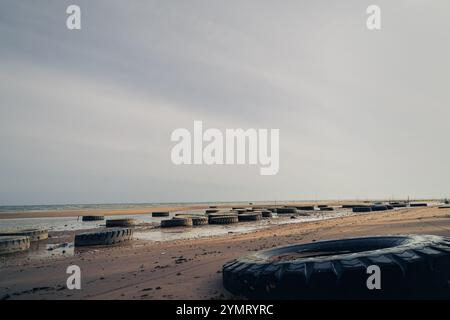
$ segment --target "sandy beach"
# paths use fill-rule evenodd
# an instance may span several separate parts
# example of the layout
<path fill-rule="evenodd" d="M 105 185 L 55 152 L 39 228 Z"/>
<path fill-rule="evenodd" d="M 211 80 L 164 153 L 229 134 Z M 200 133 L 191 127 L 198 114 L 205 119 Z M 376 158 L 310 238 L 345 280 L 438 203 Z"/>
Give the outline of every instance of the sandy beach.
<path fill-rule="evenodd" d="M 108 247 L 92 247 L 75 251 L 75 256 L 48 258 L 37 260 L 22 259 L 18 256 L 2 257 L 0 268 L 0 298 L 7 299 L 217 299 L 234 298 L 222 286 L 221 267 L 228 261 L 253 251 L 283 245 L 356 236 L 399 234 L 429 234 L 450 236 L 450 209 L 439 209 L 435 207 L 419 207 L 392 211 L 386 211 L 319 221 L 292 224 L 278 225 L 248 233 L 238 234 L 230 233 L 226 235 L 195 239 L 158 242 L 135 240 L 126 244 Z M 74 264 L 80 266 L 82 274 L 82 290 L 67 290 L 66 285 L 66 267 Z"/>

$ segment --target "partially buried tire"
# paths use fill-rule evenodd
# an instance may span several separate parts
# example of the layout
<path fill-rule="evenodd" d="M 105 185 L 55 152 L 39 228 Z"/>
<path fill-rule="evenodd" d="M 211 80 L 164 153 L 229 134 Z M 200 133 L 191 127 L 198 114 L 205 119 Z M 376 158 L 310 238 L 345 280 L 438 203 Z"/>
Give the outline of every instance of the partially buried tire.
<path fill-rule="evenodd" d="M 238 221 L 241 222 L 252 221 L 256 221 L 261 220 L 262 216 L 263 215 L 259 212 L 254 212 L 252 213 L 247 213 L 238 215 Z"/>
<path fill-rule="evenodd" d="M 42 229 L 22 229 L 24 230 L 19 230 L 15 231 L 0 233 L 0 236 L 23 236 L 28 237 L 31 242 L 43 240 L 48 239 L 48 230 Z"/>
<path fill-rule="evenodd" d="M 222 216 L 213 216 L 209 217 L 209 223 L 212 224 L 230 224 L 237 223 L 239 220 L 237 215 L 224 215 Z"/>
<path fill-rule="evenodd" d="M 277 214 L 286 214 L 297 213 L 297 209 L 295 208 L 277 208 L 276 211 Z"/>
<path fill-rule="evenodd" d="M 261 211 L 261 214 L 263 218 L 271 218 L 273 217 L 273 213 L 272 212 L 268 210 L 263 210 L 265 211 Z"/>
<path fill-rule="evenodd" d="M 0 255 L 13 253 L 28 250 L 30 247 L 30 238 L 26 236 L 0 236 Z"/>
<path fill-rule="evenodd" d="M 381 236 L 344 239 L 286 246 L 260 251 L 232 261 L 223 266 L 223 285 L 228 291 L 239 296 L 267 299 L 354 298 L 394 298 L 411 296 L 429 293 L 435 294 L 448 287 L 448 281 L 450 277 L 450 238 L 425 235 L 403 235 L 401 236 Z M 380 268 L 381 290 L 369 290 L 367 286 L 368 275 L 367 268 L 373 264 Z"/>
<path fill-rule="evenodd" d="M 297 206 L 296 208 L 299 210 L 306 210 L 310 211 L 314 210 L 314 206 Z"/>
<path fill-rule="evenodd" d="M 162 220 L 161 223 L 161 228 L 176 227 L 186 227 L 193 226 L 193 221 L 191 218 L 187 217 L 175 217 L 169 220 Z"/>
<path fill-rule="evenodd" d="M 410 203 L 410 205 L 409 203 L 410 207 L 426 207 L 427 205 L 427 203 Z"/>
<path fill-rule="evenodd" d="M 82 216 L 82 221 L 97 221 L 104 220 L 104 216 L 96 215 L 92 215 L 94 216 Z"/>
<path fill-rule="evenodd" d="M 133 234 L 133 230 L 130 228 L 115 228 L 102 231 L 86 232 L 75 235 L 75 246 L 83 246 L 106 245 L 110 245 L 119 243 L 127 241 L 132 239 Z"/>
<path fill-rule="evenodd" d="M 371 210 L 374 211 L 384 211 L 388 210 L 388 207 L 384 205 L 375 205 L 371 207 Z"/>
<path fill-rule="evenodd" d="M 192 224 L 195 226 L 204 225 L 208 224 L 208 217 L 203 215 L 198 215 L 192 214 L 194 215 L 184 214 L 178 214 L 177 213 L 176 218 L 189 218 L 192 220 Z"/>
<path fill-rule="evenodd" d="M 152 217 L 167 217 L 169 216 L 169 212 L 152 212 Z"/>
<path fill-rule="evenodd" d="M 114 219 L 106 220 L 106 227 L 110 228 L 117 227 L 130 227 L 135 225 L 135 219 L 131 219 L 125 218 L 127 219 Z"/>

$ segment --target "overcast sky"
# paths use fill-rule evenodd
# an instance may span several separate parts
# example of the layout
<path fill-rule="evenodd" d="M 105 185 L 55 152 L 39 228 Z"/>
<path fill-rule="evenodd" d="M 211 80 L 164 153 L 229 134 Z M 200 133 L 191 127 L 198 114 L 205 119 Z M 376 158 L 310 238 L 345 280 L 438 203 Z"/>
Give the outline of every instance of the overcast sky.
<path fill-rule="evenodd" d="M 101 203 L 256 200 L 373 198 L 450 196 L 450 87 L 450 4 L 449 0 L 343 1 L 209 1 L 98 1 L 33 1 L 1 0 L 0 10 L 0 204 Z M 280 128 L 280 170 L 276 176 L 259 176 L 259 166 L 175 166 L 170 159 L 172 131 L 178 127 L 192 130 L 193 120 L 202 120 L 205 127 L 226 128 Z M 370 3 L 381 6 L 382 31 L 369 31 L 366 27 L 366 8 Z M 78 4 L 82 12 L 82 30 L 70 32 L 66 27 L 66 6 Z"/>

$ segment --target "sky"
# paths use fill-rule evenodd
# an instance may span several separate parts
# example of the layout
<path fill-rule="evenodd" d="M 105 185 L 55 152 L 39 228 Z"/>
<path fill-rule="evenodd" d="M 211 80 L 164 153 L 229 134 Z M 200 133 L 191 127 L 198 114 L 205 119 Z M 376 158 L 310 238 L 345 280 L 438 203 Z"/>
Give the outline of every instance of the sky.
<path fill-rule="evenodd" d="M 450 195 L 450 89 L 450 4 L 447 0 L 345 1 L 288 1 L 246 0 L 242 1 L 192 0 L 152 1 L 72 0 L 34 1 L 1 0 L 0 8 L 0 205 L 87 203 L 172 202 L 316 199 L 418 198 L 442 198 Z M 194 120 L 201 120 L 206 128 L 278 128 L 280 132 L 280 168 L 277 175 L 261 176 L 256 165 L 174 165 L 171 160 L 171 132 L 180 127 L 192 131 Z M 371 31 L 366 28 L 366 9 L 371 3 L 381 7 L 381 30 Z M 81 7 L 81 30 L 68 30 L 66 9 L 71 3 Z"/>

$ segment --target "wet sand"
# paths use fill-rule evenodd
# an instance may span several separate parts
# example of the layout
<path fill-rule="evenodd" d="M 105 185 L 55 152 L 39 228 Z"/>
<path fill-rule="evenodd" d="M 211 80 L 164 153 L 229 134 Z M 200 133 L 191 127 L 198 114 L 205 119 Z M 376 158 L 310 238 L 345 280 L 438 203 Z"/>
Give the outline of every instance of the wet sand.
<path fill-rule="evenodd" d="M 250 252 L 275 246 L 355 236 L 417 233 L 450 236 L 450 209 L 442 209 L 426 207 L 419 207 L 396 211 L 377 212 L 328 220 L 292 224 L 276 225 L 254 232 L 188 240 L 181 240 L 161 242 L 136 241 L 122 246 L 89 248 L 78 251 L 71 257 L 63 257 L 38 260 L 24 260 L 17 257 L 1 258 L 0 271 L 0 298 L 17 299 L 214 299 L 233 298 L 222 288 L 220 268 L 227 261 Z M 68 290 L 65 286 L 67 277 L 66 268 L 73 264 L 80 266 L 82 274 L 82 290 Z"/>

